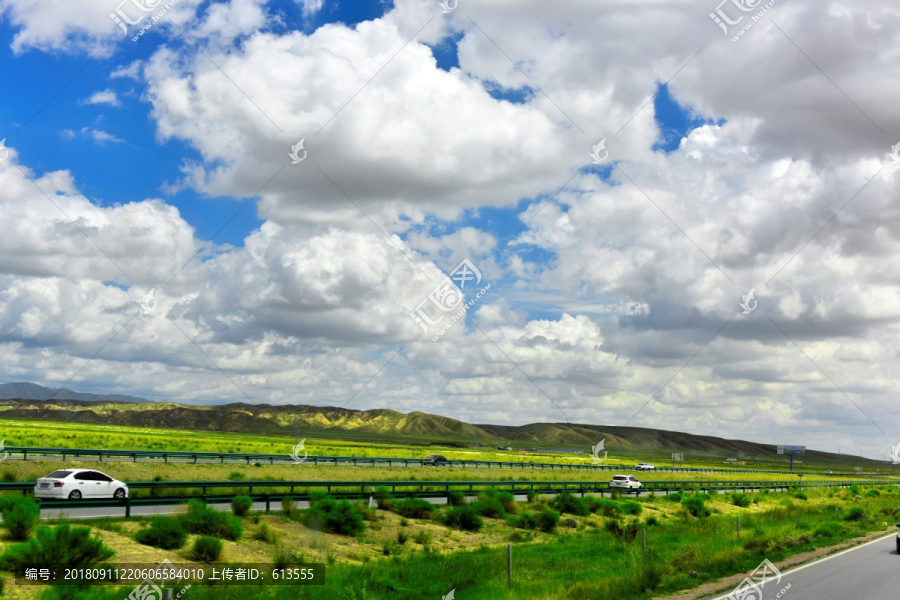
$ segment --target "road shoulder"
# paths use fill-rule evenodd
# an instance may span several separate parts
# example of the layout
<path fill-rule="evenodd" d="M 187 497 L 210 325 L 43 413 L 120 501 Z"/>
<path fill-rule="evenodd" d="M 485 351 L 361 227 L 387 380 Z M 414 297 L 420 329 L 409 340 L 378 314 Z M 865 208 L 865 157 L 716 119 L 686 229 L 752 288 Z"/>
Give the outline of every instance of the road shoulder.
<path fill-rule="evenodd" d="M 866 536 L 855 538 L 838 545 L 826 547 L 796 555 L 774 564 L 782 573 L 791 568 L 814 562 L 847 549 L 851 549 L 869 542 L 895 535 L 897 530 L 891 531 L 874 532 Z M 653 596 L 651 600 L 698 600 L 716 597 L 717 593 L 728 592 L 738 585 L 747 576 L 746 572 L 734 575 L 703 584 L 695 588 L 664 596 Z"/>

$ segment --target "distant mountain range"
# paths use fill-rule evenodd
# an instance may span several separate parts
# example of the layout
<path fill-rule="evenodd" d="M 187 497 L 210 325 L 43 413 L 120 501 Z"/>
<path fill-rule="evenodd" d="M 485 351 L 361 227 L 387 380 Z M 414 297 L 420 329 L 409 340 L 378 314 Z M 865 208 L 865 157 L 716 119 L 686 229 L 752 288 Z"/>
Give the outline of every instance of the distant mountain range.
<path fill-rule="evenodd" d="M 672 452 L 683 452 L 695 456 L 725 457 L 771 461 L 776 457 L 774 445 L 678 432 L 643 428 L 564 423 L 535 423 L 518 426 L 471 424 L 447 417 L 420 412 L 402 413 L 387 409 L 360 410 L 302 405 L 278 405 L 235 403 L 215 406 L 152 402 L 130 396 L 81 393 L 62 390 L 52 399 L 55 390 L 30 383 L 0 384 L 0 418 L 21 420 L 73 422 L 129 426 L 264 434 L 313 436 L 325 434 L 330 437 L 380 442 L 391 441 L 414 443 L 449 441 L 509 445 L 515 447 L 589 448 L 605 438 L 605 449 L 627 454 L 642 451 L 660 455 Z M 805 462 L 828 462 L 832 464 L 854 464 L 879 462 L 852 456 L 810 450 L 801 458 Z"/>
<path fill-rule="evenodd" d="M 142 398 L 116 394 L 98 394 L 77 392 L 64 388 L 56 389 L 26 382 L 0 384 L 0 400 L 13 399 L 45 400 L 60 399 L 68 399 L 88 401 L 115 402 L 149 402 Z"/>

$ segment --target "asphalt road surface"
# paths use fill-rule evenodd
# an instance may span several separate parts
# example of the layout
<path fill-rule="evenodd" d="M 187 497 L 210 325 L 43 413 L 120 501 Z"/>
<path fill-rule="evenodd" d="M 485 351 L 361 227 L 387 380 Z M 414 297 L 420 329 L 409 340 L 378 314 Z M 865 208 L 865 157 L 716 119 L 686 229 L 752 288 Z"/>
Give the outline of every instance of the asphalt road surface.
<path fill-rule="evenodd" d="M 886 600 L 900 598 L 900 558 L 896 550 L 896 534 L 886 537 L 796 568 L 782 572 L 780 582 L 776 578 L 766 579 L 762 589 L 762 597 L 751 593 L 736 596 L 741 600 Z M 713 600 L 726 600 L 729 594 L 715 596 Z"/>

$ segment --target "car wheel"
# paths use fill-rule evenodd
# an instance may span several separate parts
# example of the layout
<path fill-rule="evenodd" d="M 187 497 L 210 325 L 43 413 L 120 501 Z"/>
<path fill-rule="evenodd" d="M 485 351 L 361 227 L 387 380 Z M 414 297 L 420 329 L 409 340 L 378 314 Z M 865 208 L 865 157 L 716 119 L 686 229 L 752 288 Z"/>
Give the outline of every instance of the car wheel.
<path fill-rule="evenodd" d="M 77 490 L 74 490 L 69 494 L 68 499 L 73 500 L 79 500 L 83 497 L 82 496 L 81 492 Z"/>
<path fill-rule="evenodd" d="M 124 499 L 126 495 L 124 490 L 123 488 L 119 488 L 115 490 L 113 497 L 116 499 Z"/>

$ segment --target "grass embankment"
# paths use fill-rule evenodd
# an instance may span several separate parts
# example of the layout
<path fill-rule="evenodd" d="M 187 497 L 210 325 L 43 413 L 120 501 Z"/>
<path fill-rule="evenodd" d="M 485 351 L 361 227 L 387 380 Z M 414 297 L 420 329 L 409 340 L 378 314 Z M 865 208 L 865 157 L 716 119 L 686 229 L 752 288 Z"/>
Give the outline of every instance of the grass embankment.
<path fill-rule="evenodd" d="M 890 531 L 899 512 L 900 494 L 896 489 L 856 488 L 852 489 L 711 496 L 700 494 L 638 499 L 533 498 L 530 502 L 512 502 L 501 494 L 483 497 L 471 507 L 484 525 L 466 530 L 449 515 L 461 507 L 432 508 L 421 513 L 418 506 L 382 496 L 383 510 L 369 510 L 364 506 L 351 507 L 324 530 L 348 527 L 349 536 L 312 530 L 316 520 L 303 510 L 284 514 L 251 514 L 239 519 L 244 533 L 237 540 L 224 539 L 222 562 L 267 563 L 323 563 L 327 578 L 326 585 L 298 588 L 285 586 L 229 587 L 194 586 L 189 593 L 198 600 L 293 599 L 411 599 L 444 597 L 453 588 L 460 599 L 562 599 L 578 598 L 636 600 L 693 587 L 738 573 L 749 573 L 765 558 L 775 562 L 794 555 L 830 546 L 877 531 Z M 156 564 L 166 558 L 177 563 L 190 562 L 199 533 L 191 533 L 182 548 L 165 550 L 139 544 L 134 537 L 149 526 L 148 519 L 90 521 L 95 534 L 117 553 L 114 562 Z M 124 598 L 131 589 L 94 588 L 82 598 Z M 514 589 L 506 589 L 505 544 L 513 542 Z M 41 590 L 11 585 L 7 576 L 7 590 L 22 598 L 35 597 Z M 647 554 L 642 553 L 640 529 L 647 529 Z M 741 517 L 741 534 L 736 531 L 736 515 Z M 4 539 L 1 550 L 7 550 L 13 543 Z"/>
<path fill-rule="evenodd" d="M 41 421 L 35 422 L 0 419 L 0 439 L 5 439 L 7 446 L 23 446 L 218 452 L 232 453 L 288 454 L 297 440 L 286 437 L 222 432 L 152 428 Z M 452 448 L 423 446 L 398 438 L 396 443 L 374 443 L 329 438 L 325 432 L 306 437 L 305 448 L 311 455 L 330 456 L 421 458 L 433 453 L 440 453 L 452 459 L 490 461 L 536 462 L 578 465 L 591 464 L 590 448 L 584 447 L 585 454 L 538 453 L 498 450 L 494 448 Z M 786 458 L 782 457 L 763 460 L 746 461 L 742 464 L 725 463 L 723 458 L 688 456 L 683 467 L 702 468 L 724 468 L 770 470 L 787 470 Z M 612 449 L 603 465 L 632 467 L 638 462 L 650 461 L 661 467 L 670 465 L 671 454 L 653 450 L 643 452 L 632 449 L 619 451 Z M 826 469 L 841 470 L 827 465 L 803 465 L 798 462 L 795 469 L 823 474 Z M 867 467 L 867 471 L 898 472 L 887 466 L 874 470 Z"/>
<path fill-rule="evenodd" d="M 614 472 L 554 470 L 481 469 L 453 467 L 423 468 L 373 466 L 286 465 L 202 464 L 176 463 L 70 460 L 30 460 L 7 460 L 0 467 L 0 481 L 33 481 L 57 469 L 70 468 L 87 468 L 100 470 L 119 480 L 128 481 L 236 481 L 235 489 L 208 489 L 209 494 L 245 493 L 248 489 L 240 487 L 239 482 L 247 480 L 294 481 L 366 481 L 373 485 L 385 481 L 399 481 L 422 482 L 427 487 L 426 481 L 500 481 L 513 483 L 531 481 L 608 482 Z M 719 481 L 773 481 L 797 483 L 797 479 L 786 475 L 729 473 L 635 473 L 643 482 L 676 481 L 692 482 Z M 156 490 L 155 494 L 172 496 L 199 494 L 199 489 L 172 488 Z M 843 478 L 812 476 L 804 480 L 805 485 L 823 481 L 842 482 Z M 133 489 L 132 496 L 150 495 L 150 490 Z M 356 487 L 342 491 L 358 493 L 360 488 Z M 254 491 L 276 493 L 280 490 L 272 489 Z"/>

